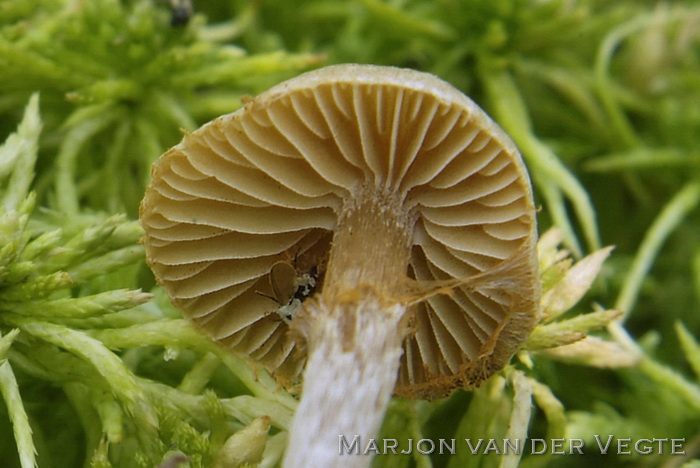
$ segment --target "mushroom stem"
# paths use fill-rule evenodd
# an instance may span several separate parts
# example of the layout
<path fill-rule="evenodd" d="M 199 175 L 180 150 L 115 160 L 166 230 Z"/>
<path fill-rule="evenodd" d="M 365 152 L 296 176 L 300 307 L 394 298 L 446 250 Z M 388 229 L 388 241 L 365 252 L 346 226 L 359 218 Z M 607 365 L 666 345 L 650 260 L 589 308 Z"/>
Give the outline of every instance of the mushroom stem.
<path fill-rule="evenodd" d="M 284 466 L 288 468 L 323 467 L 368 467 L 372 456 L 360 454 L 369 439 L 376 437 L 392 394 L 401 355 L 401 336 L 397 331 L 406 307 L 397 304 L 385 308 L 375 297 L 355 304 L 340 305 L 329 311 L 335 320 L 321 320 L 316 322 L 310 331 L 309 341 L 317 344 L 310 350 L 304 381 L 303 395 L 292 425 Z"/>
<path fill-rule="evenodd" d="M 401 289 L 405 286 L 410 251 L 412 226 L 411 216 L 401 206 L 396 194 L 364 187 L 357 191 L 339 219 L 320 298 L 309 300 L 291 326 L 306 340 L 309 354 L 305 372 L 302 398 L 293 422 L 284 466 L 290 468 L 315 466 L 332 467 L 363 467 L 371 465 L 371 455 L 356 455 L 357 446 L 350 455 L 341 445 L 345 440 L 350 445 L 357 434 L 358 446 L 377 435 L 393 391 L 402 352 L 402 342 L 407 330 L 404 318 L 406 306 Z"/>

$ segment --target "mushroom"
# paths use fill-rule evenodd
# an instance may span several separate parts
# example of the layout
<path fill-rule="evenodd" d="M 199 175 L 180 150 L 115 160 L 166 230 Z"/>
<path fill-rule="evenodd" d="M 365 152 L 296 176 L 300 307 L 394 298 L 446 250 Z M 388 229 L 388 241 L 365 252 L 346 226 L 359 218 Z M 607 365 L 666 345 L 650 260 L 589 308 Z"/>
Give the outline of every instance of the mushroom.
<path fill-rule="evenodd" d="M 294 384 L 304 372 L 302 396 L 291 429 L 285 467 L 369 466 L 370 456 L 339 456 L 338 436 L 375 438 L 392 395 L 427 398 L 443 397 L 456 388 L 477 385 L 506 364 L 533 329 L 538 314 L 539 288 L 535 251 L 536 221 L 529 176 L 514 143 L 474 102 L 436 76 L 411 70 L 367 65 L 337 65 L 303 74 L 250 99 L 238 111 L 221 117 L 188 134 L 156 161 L 140 213 L 148 262 L 170 299 L 197 327 L 218 343 L 263 364 L 285 384 Z"/>

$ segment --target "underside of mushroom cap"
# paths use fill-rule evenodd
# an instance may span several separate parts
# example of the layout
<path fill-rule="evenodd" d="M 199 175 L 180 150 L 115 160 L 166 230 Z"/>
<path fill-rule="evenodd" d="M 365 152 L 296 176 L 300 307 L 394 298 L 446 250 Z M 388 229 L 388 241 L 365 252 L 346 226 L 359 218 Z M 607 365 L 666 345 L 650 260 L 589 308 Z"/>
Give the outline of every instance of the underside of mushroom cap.
<path fill-rule="evenodd" d="M 536 222 L 529 177 L 514 144 L 470 99 L 434 76 L 410 70 L 362 65 L 341 65 L 310 72 L 281 84 L 247 102 L 239 111 L 220 117 L 187 136 L 153 165 L 152 180 L 140 209 L 148 263 L 175 305 L 212 339 L 267 366 L 278 377 L 294 380 L 304 367 L 304 357 L 279 310 L 285 298 L 276 297 L 275 279 L 270 277 L 272 266 L 281 261 L 291 264 L 296 272 L 300 303 L 322 290 L 336 223 L 360 190 L 371 189 L 399 201 L 410 223 L 410 256 L 405 276 L 420 285 L 452 284 L 444 294 L 425 294 L 423 300 L 405 298 L 411 305 L 396 393 L 403 396 L 440 397 L 456 387 L 475 384 L 505 365 L 534 327 L 540 296 L 535 256 Z M 373 238 L 366 241 L 380 243 L 386 239 Z"/>

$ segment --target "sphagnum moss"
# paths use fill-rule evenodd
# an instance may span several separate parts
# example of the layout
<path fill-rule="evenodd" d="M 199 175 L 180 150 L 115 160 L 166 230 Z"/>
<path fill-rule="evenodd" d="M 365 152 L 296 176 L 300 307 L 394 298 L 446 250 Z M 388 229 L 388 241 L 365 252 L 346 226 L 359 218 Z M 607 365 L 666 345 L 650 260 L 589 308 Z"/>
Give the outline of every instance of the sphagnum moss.
<path fill-rule="evenodd" d="M 31 180 L 34 160 L 40 131 L 38 96 L 33 96 L 19 130 L 0 149 L 3 159 L 8 161 L 4 187 L 14 190 L 12 198 L 5 194 L 4 200 L 18 200 L 3 207 L 0 225 L 3 241 L 0 270 L 0 386 L 13 429 L 22 468 L 36 465 L 35 433 L 44 431 L 41 419 L 27 414 L 27 403 L 22 397 L 21 382 L 34 379 L 62 388 L 87 430 L 96 428 L 102 437 L 87 436 L 85 454 L 98 466 L 135 466 L 153 466 L 163 460 L 172 444 L 187 448 L 191 466 L 209 466 L 214 459 L 226 461 L 230 454 L 217 455 L 224 442 L 235 430 L 261 416 L 282 429 L 289 424 L 294 401 L 278 390 L 274 382 L 252 372 L 242 360 L 224 354 L 178 318 L 171 318 L 156 306 L 146 303 L 153 296 L 134 289 L 98 290 L 101 277 L 142 262 L 143 254 L 137 243 L 141 233 L 134 223 L 120 217 L 86 216 L 77 227 L 37 211 L 29 184 L 12 184 L 16 180 Z M 251 395 L 241 394 L 222 399 L 191 394 L 136 376 L 133 364 L 111 351 L 150 345 L 175 351 L 170 356 L 186 351 L 200 356 L 211 369 L 213 360 L 233 373 Z M 209 372 L 200 375 L 184 374 L 191 388 L 204 389 L 213 374 Z M 220 442 L 216 444 L 199 432 L 211 424 L 218 413 Z M 46 447 L 44 442 L 39 453 L 39 464 L 58 447 Z M 256 451 L 249 457 L 253 461 L 262 454 Z"/>
<path fill-rule="evenodd" d="M 280 457 L 294 400 L 235 356 L 221 354 L 183 323 L 155 289 L 156 300 L 112 313 L 146 298 L 138 289 L 140 250 L 136 223 L 116 221 L 109 245 L 101 253 L 80 258 L 67 271 L 73 285 L 63 286 L 62 266 L 43 267 L 43 259 L 87 227 L 97 227 L 119 210 L 135 211 L 143 178 L 132 179 L 121 158 L 130 148 L 129 168 L 143 167 L 177 137 L 177 130 L 237 108 L 240 95 L 272 85 L 281 69 L 293 73 L 319 57 L 306 51 L 325 52 L 331 62 L 358 62 L 407 66 L 433 72 L 472 95 L 505 126 L 524 129 L 580 179 L 586 190 L 551 171 L 535 183 L 542 202 L 541 225 L 553 220 L 562 230 L 566 247 L 577 253 L 596 244 L 595 226 L 584 215 L 592 204 L 604 242 L 618 245 L 603 267 L 603 277 L 573 310 L 538 328 L 516 367 L 524 372 L 541 413 L 533 415 L 536 428 L 546 419 L 548 437 L 582 437 L 594 444 L 593 434 L 687 437 L 686 457 L 665 459 L 678 465 L 697 455 L 698 385 L 697 305 L 700 294 L 696 181 L 700 126 L 698 110 L 698 9 L 688 1 L 660 7 L 632 0 L 598 2 L 481 0 L 467 3 L 322 0 L 247 2 L 199 2 L 187 32 L 171 27 L 166 5 L 153 2 L 9 0 L 0 3 L 1 133 L 11 133 L 30 93 L 41 89 L 46 130 L 37 170 L 37 201 L 26 201 L 31 172 L 14 170 L 18 165 L 35 166 L 32 151 L 20 158 L 6 149 L 18 143 L 28 149 L 39 140 L 18 138 L 0 151 L 0 178 L 5 209 L 0 220 L 0 289 L 10 285 L 16 300 L 0 305 L 3 414 L 12 414 L 16 441 L 8 417 L 1 417 L 0 457 L 10 466 L 32 466 L 32 439 L 41 465 L 81 466 L 92 456 L 92 466 L 133 466 L 138 447 L 132 423 L 92 363 L 22 331 L 4 318 L 59 325 L 84 333 L 118 351 L 149 401 L 184 402 L 159 408 L 160 433 L 172 466 L 184 457 L 172 444 L 188 450 L 191 467 L 212 460 L 203 432 L 219 410 L 203 408 L 204 398 L 185 398 L 208 387 L 235 398 L 226 408 L 234 429 L 276 409 L 264 458 L 266 467 Z M 477 390 L 433 404 L 393 400 L 383 434 L 400 439 L 445 436 L 503 437 L 505 423 L 521 412 L 527 391 L 518 390 L 520 404 L 512 403 L 516 381 L 506 372 Z M 633 336 L 616 320 L 592 337 L 549 351 L 540 347 L 585 331 L 565 322 L 596 299 L 609 304 L 624 282 L 626 293 L 619 298 Z M 511 123 L 485 93 L 487 80 L 506 76 L 529 120 Z M 414 455 L 383 459 L 395 465 L 498 466 L 500 457 Z M 109 126 L 134 107 L 129 97 L 163 84 L 169 89 L 136 107 L 137 122 Z M 81 202 L 75 216 L 61 214 L 53 191 L 74 185 Z M 22 283 L 43 277 L 55 292 L 26 301 Z M 553 367 L 552 360 L 600 366 L 639 364 L 593 374 L 569 365 Z M 576 463 L 576 458 L 524 457 L 520 465 Z M 182 52 L 192 68 L 185 79 L 168 81 Z M 543 289 L 554 282 L 566 264 L 542 273 Z M 74 175 L 59 181 L 52 157 L 60 147 L 63 172 Z M 638 456 L 632 463 L 658 466 L 663 456 Z M 155 58 L 148 74 L 142 75 L 136 59 Z M 103 73 L 119 63 L 125 66 L 110 79 Z M 244 44 L 252 55 L 246 56 L 228 41 Z M 123 59 L 129 43 L 138 45 L 129 60 Z M 576 198 L 576 216 L 569 213 L 568 197 Z M 305 53 L 293 55 L 278 52 L 285 46 Z M 159 325 L 178 340 L 158 336 Z M 614 311 L 592 316 L 598 324 Z M 86 211 L 86 206 L 110 213 L 106 216 Z M 632 459 L 609 456 L 610 464 Z M 204 14 L 218 25 L 203 25 Z M 575 239 L 581 225 L 585 243 Z M 130 326 L 146 326 L 142 336 Z M 108 151 L 99 141 L 114 141 Z M 646 231 L 658 214 L 654 232 Z"/>

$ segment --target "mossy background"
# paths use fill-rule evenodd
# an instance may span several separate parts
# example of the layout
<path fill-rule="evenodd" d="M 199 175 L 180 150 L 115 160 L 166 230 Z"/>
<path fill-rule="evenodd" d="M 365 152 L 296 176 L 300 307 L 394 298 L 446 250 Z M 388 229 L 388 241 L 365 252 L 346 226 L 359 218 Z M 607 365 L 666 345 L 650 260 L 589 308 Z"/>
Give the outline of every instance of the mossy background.
<path fill-rule="evenodd" d="M 239 442 L 268 441 L 261 466 L 274 466 L 284 448 L 284 435 L 297 401 L 263 372 L 213 346 L 183 321 L 157 288 L 143 260 L 137 214 L 153 160 L 187 131 L 240 106 L 240 100 L 303 71 L 332 63 L 353 62 L 403 66 L 435 73 L 472 97 L 514 138 L 529 165 L 539 205 L 541 232 L 556 225 L 571 255 L 578 259 L 608 244 L 616 247 L 587 295 L 562 317 L 571 319 L 599 304 L 622 315 L 595 335 L 638 357 L 634 367 L 594 362 L 563 363 L 532 351 L 523 352 L 514 365 L 480 389 L 431 403 L 394 400 L 383 433 L 396 439 L 504 437 L 522 389 L 514 375 L 526 375 L 537 406 L 530 421 L 529 437 L 577 437 L 592 441 L 592 434 L 637 438 L 685 438 L 686 456 L 646 455 L 525 456 L 520 460 L 496 456 L 446 455 L 377 456 L 375 467 L 547 466 L 679 466 L 700 454 L 700 133 L 700 3 L 692 0 L 663 3 L 640 0 L 258 0 L 195 1 L 189 22 L 173 26 L 173 9 L 185 8 L 186 2 L 93 0 L 0 0 L 0 142 L 12 133 L 0 152 L 0 275 L 0 465 L 10 467 L 155 466 L 184 452 L 189 460 L 179 466 L 247 463 L 232 456 Z M 262 416 L 270 417 L 270 433 L 237 432 Z"/>

